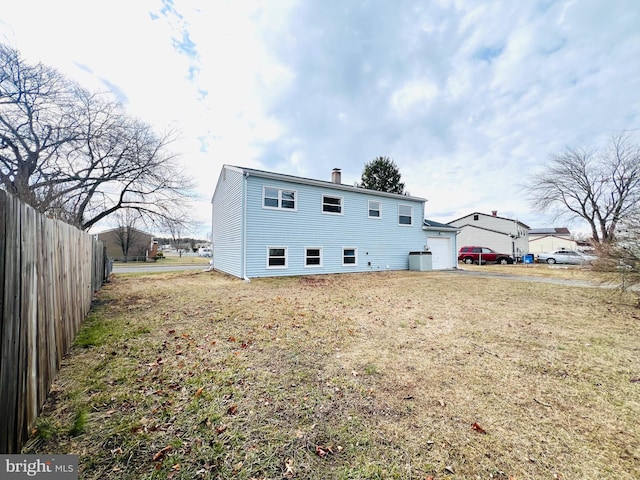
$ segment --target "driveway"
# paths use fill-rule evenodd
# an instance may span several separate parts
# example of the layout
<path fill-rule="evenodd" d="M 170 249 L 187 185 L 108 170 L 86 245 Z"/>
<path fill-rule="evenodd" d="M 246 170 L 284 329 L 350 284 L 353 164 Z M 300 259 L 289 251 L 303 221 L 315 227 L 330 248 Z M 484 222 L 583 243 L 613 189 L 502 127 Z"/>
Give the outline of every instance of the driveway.
<path fill-rule="evenodd" d="M 499 278 L 520 281 L 543 283 L 547 283 L 567 286 L 590 287 L 599 288 L 597 287 L 608 288 L 616 287 L 615 285 L 609 284 L 603 284 L 593 281 L 565 279 L 540 276 L 513 274 L 490 272 L 464 270 L 462 267 L 457 269 L 448 271 L 456 274 L 488 278 Z"/>

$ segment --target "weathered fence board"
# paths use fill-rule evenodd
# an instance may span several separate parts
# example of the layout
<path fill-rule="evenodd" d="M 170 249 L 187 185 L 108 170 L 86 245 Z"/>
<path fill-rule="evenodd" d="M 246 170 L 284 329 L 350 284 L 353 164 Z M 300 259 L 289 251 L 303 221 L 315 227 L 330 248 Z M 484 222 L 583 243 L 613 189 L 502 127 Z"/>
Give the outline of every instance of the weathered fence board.
<path fill-rule="evenodd" d="M 0 191 L 0 426 L 0 453 L 18 453 L 34 424 L 61 363 L 63 356 L 70 347 L 82 321 L 89 311 L 94 293 L 108 277 L 110 270 L 103 245 L 92 236 L 60 221 L 48 219 L 3 191 Z"/>
<path fill-rule="evenodd" d="M 19 300 L 20 280 L 19 271 L 20 259 L 19 236 L 20 228 L 18 202 L 6 201 L 4 207 L 4 243 L 5 249 L 3 253 L 4 259 L 4 295 L 2 331 L 2 343 L 0 347 L 0 405 L 2 409 L 0 413 L 0 424 L 5 426 L 0 445 L 0 452 L 10 448 L 7 442 L 18 437 L 16 430 L 18 403 L 18 357 L 20 326 L 20 307 Z M 5 193 L 0 192 L 2 199 Z"/>

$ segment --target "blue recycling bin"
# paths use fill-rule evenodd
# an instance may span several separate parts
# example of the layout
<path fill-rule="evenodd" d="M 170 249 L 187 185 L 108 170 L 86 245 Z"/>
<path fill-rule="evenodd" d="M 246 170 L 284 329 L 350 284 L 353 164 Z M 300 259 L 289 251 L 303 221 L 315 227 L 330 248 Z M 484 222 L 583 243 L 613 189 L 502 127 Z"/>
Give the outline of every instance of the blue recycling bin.
<path fill-rule="evenodd" d="M 525 264 L 533 264 L 534 262 L 534 255 L 532 254 L 526 254 L 522 257 L 524 265 Z"/>

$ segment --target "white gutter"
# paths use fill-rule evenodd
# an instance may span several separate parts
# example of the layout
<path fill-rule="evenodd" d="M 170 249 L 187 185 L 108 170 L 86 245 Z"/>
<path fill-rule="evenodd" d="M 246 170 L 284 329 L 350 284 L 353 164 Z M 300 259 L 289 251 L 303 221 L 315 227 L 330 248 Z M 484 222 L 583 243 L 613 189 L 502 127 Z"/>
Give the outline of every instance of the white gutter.
<path fill-rule="evenodd" d="M 250 280 L 247 276 L 246 269 L 247 247 L 247 206 L 248 202 L 247 195 L 247 179 L 249 176 L 249 172 L 244 172 L 243 177 L 243 219 L 242 226 L 243 224 L 242 241 L 243 244 L 242 249 L 242 263 L 243 277 L 244 281 L 249 282 Z"/>

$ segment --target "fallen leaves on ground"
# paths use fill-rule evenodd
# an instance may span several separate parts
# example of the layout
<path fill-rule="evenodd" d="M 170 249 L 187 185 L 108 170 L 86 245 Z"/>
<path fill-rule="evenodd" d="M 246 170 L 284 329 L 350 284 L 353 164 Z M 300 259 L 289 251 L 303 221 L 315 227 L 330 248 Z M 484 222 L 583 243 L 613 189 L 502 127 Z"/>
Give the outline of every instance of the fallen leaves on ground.
<path fill-rule="evenodd" d="M 333 454 L 334 453 L 332 447 L 333 446 L 326 446 L 316 445 L 315 449 L 315 453 L 320 457 L 322 458 L 326 458 L 329 454 Z"/>
<path fill-rule="evenodd" d="M 471 428 L 479 433 L 484 434 L 486 434 L 486 430 L 480 426 L 477 422 L 474 422 L 471 427 Z"/>
<path fill-rule="evenodd" d="M 156 453 L 153 457 L 153 461 L 157 461 L 163 459 L 164 457 L 172 448 L 170 445 L 168 445 Z"/>

